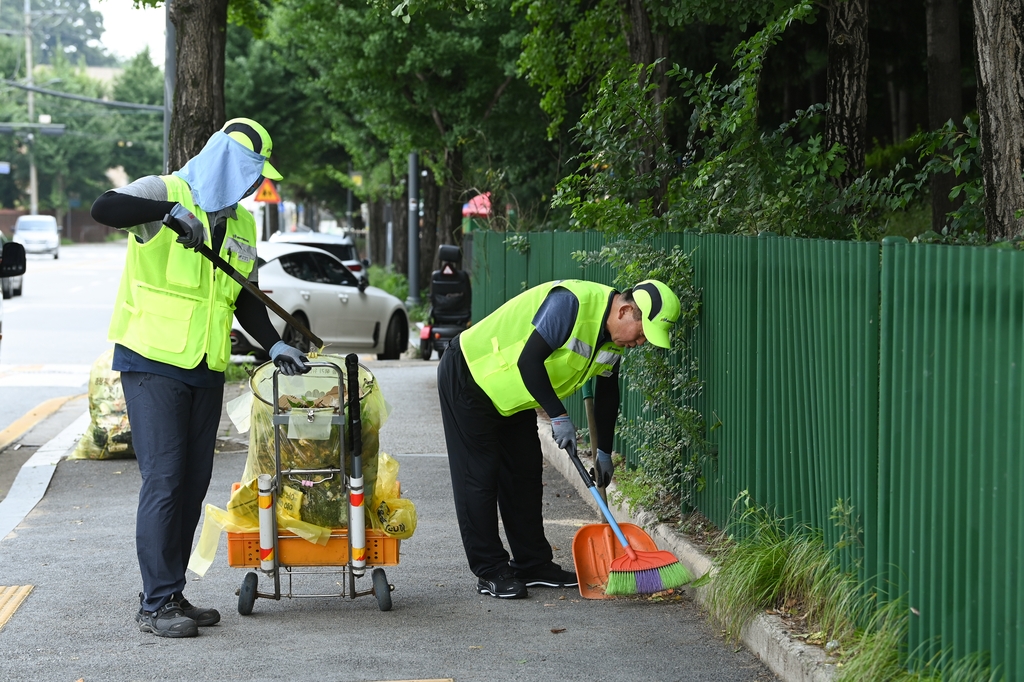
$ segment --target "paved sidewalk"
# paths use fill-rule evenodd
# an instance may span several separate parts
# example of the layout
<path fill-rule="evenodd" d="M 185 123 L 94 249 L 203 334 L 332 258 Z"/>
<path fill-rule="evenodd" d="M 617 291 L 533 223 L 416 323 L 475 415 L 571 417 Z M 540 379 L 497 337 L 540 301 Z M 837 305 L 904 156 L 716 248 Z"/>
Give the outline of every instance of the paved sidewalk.
<path fill-rule="evenodd" d="M 134 548 L 134 516 L 140 478 L 135 460 L 61 461 L 44 497 L 14 530 L 0 540 L 0 575 L 5 586 L 32 586 L 32 592 L 0 632 L 0 680 L 278 680 L 286 678 L 357 681 L 449 678 L 459 681 L 640 679 L 722 682 L 777 679 L 749 650 L 725 643 L 707 624 L 698 605 L 688 596 L 662 601 L 640 598 L 594 601 L 582 599 L 577 590 L 530 589 L 530 599 L 506 601 L 476 594 L 459 540 L 435 389 L 436 361 L 406 360 L 395 362 L 365 361 L 378 380 L 393 412 L 381 432 L 381 448 L 399 460 L 403 495 L 416 503 L 420 521 L 415 536 L 403 542 L 400 564 L 385 570 L 394 587 L 392 612 L 379 612 L 374 598 L 257 600 L 252 616 L 239 616 L 235 593 L 246 571 L 227 567 L 225 537 L 210 571 L 201 579 L 190 573 L 186 595 L 195 603 L 220 609 L 224 620 L 191 640 L 167 640 L 139 632 L 134 620 L 140 586 Z M 551 465 L 545 467 L 545 527 L 559 563 L 571 567 L 571 538 L 580 525 L 594 521 L 594 512 L 569 480 Z M 224 416 L 208 503 L 223 506 L 244 465 L 247 437 L 236 433 Z M 296 588 L 306 592 L 332 590 L 338 575 L 296 577 Z M 235 385 L 226 400 L 245 388 Z"/>

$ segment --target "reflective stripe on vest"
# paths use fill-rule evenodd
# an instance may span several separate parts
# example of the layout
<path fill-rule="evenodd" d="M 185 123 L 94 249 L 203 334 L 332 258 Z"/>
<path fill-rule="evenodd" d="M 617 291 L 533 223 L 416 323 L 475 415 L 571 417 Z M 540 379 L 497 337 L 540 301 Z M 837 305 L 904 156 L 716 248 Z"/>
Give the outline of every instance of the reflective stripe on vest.
<path fill-rule="evenodd" d="M 177 243 L 177 234 L 165 227 L 143 244 L 129 235 L 125 265 L 108 333 L 109 340 L 123 345 L 150 359 L 186 369 L 196 368 L 205 356 L 208 368 L 223 372 L 230 358 L 230 333 L 236 301 L 241 286 L 225 273 L 215 271 L 211 262 L 200 254 Z M 243 207 L 236 206 L 236 218 L 227 220 L 225 238 L 219 255 L 247 278 L 255 265 L 256 232 L 254 219 Z M 207 246 L 211 246 L 212 231 L 206 213 L 194 205 L 187 183 L 175 176 L 161 176 L 168 188 L 168 200 L 182 204 L 202 221 L 207 229 Z"/>
<path fill-rule="evenodd" d="M 579 311 L 568 340 L 545 360 L 545 368 L 558 398 L 564 398 L 578 390 L 590 378 L 597 375 L 610 376 L 623 351 L 609 341 L 594 350 L 604 326 L 605 318 L 614 288 L 580 280 L 564 280 L 541 284 L 511 299 L 481 321 L 460 334 L 460 346 L 474 380 L 491 399 L 498 412 L 506 416 L 540 406 L 527 389 L 518 368 L 518 361 L 526 342 L 534 330 L 533 318 L 551 289 L 560 286 L 572 292 L 579 301 Z"/>

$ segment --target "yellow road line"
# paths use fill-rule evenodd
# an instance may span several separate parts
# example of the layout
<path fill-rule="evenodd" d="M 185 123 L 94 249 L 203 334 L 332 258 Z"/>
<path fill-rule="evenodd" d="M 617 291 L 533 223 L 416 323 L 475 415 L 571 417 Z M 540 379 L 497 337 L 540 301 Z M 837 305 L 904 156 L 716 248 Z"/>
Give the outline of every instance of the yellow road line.
<path fill-rule="evenodd" d="M 38 423 L 55 412 L 68 401 L 88 395 L 81 394 L 76 396 L 63 396 L 46 400 L 31 410 L 0 432 L 0 450 L 5 448 L 20 437 Z"/>
<path fill-rule="evenodd" d="M 4 626 L 32 590 L 33 585 L 27 585 L 23 586 L 0 587 L 0 630 Z"/>

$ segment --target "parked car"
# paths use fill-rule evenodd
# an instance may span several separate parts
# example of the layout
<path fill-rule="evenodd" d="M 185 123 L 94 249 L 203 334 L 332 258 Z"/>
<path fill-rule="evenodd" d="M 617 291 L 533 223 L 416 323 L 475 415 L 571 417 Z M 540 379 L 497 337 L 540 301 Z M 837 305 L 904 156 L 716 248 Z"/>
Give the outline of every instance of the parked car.
<path fill-rule="evenodd" d="M 17 275 L 8 277 L 0 277 L 0 292 L 2 292 L 2 298 L 7 299 L 21 295 L 23 287 L 23 275 Z M 0 249 L 2 249 L 4 244 L 12 240 L 0 231 Z"/>
<path fill-rule="evenodd" d="M 408 347 L 409 324 L 407 311 L 402 301 L 381 289 L 368 285 L 365 279 L 359 279 L 334 255 L 318 248 L 286 243 L 261 242 L 257 244 L 259 286 L 268 296 L 324 341 L 326 352 L 339 354 L 354 353 L 376 353 L 379 359 L 398 359 Z M 253 353 L 262 360 L 267 355 L 235 320 L 231 334 L 233 355 Z M 271 312 L 270 317 L 276 329 L 289 344 L 305 349 L 310 345 L 297 331 Z"/>
<path fill-rule="evenodd" d="M 0 246 L 0 278 L 8 278 L 19 277 L 24 274 L 26 267 L 25 251 L 22 245 L 12 242 L 6 242 Z M 0 339 L 2 339 L 2 331 L 3 313 L 2 298 L 0 298 Z"/>
<path fill-rule="evenodd" d="M 27 253 L 52 254 L 55 259 L 59 258 L 60 237 L 58 224 L 53 216 L 43 215 L 24 215 L 18 217 L 15 223 L 13 237 L 14 241 L 23 245 Z"/>
<path fill-rule="evenodd" d="M 371 263 L 366 259 L 360 259 L 355 245 L 351 237 L 318 232 L 306 231 L 304 232 L 278 232 L 271 235 L 268 241 L 275 242 L 292 243 L 319 248 L 329 252 L 339 259 L 354 273 L 361 278 L 367 278 L 367 269 Z"/>

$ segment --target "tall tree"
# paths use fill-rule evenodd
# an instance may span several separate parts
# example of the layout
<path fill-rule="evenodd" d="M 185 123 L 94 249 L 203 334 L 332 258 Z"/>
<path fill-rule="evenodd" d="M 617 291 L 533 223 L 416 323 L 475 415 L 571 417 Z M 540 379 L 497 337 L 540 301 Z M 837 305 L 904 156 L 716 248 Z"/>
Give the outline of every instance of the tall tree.
<path fill-rule="evenodd" d="M 837 179 L 840 186 L 847 186 L 863 172 L 866 141 L 867 110 L 868 36 L 868 0 L 829 0 L 827 27 L 828 35 L 827 100 L 830 106 L 826 123 L 826 148 L 838 143 L 845 148 L 846 171 Z"/>
<path fill-rule="evenodd" d="M 959 18 L 958 0 L 926 0 L 926 18 L 928 81 L 928 102 L 929 128 L 936 131 L 951 119 L 958 126 L 963 116 Z M 946 222 L 946 214 L 954 209 L 954 202 L 947 197 L 955 184 L 955 175 L 951 172 L 933 175 L 930 182 L 932 214 L 932 229 L 940 234 Z"/>
<path fill-rule="evenodd" d="M 1024 208 L 1024 181 L 1022 163 L 1024 159 L 1024 4 L 1019 0 L 973 0 L 977 62 L 980 153 L 985 191 L 985 208 L 986 226 L 990 240 L 1024 237 L 1024 219 L 1016 214 Z"/>

